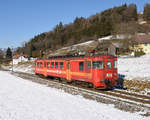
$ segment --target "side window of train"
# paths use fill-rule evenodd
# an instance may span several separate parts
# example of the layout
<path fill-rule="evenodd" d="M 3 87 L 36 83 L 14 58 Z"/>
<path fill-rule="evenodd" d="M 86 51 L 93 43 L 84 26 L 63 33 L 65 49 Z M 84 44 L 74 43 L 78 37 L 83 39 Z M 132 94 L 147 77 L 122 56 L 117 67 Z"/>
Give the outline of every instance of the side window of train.
<path fill-rule="evenodd" d="M 55 68 L 58 68 L 58 62 L 55 62 Z"/>
<path fill-rule="evenodd" d="M 79 71 L 84 71 L 84 62 L 79 62 Z"/>
<path fill-rule="evenodd" d="M 42 67 L 43 66 L 41 61 L 40 63 L 40 67 Z"/>
<path fill-rule="evenodd" d="M 70 69 L 70 62 L 67 62 L 67 69 Z"/>
<path fill-rule="evenodd" d="M 54 62 L 51 62 L 51 68 L 54 68 Z"/>
<path fill-rule="evenodd" d="M 64 67 L 64 66 L 63 62 L 60 62 L 60 69 L 63 69 Z"/>
<path fill-rule="evenodd" d="M 39 61 L 37 64 L 37 67 L 39 67 Z"/>
<path fill-rule="evenodd" d="M 92 68 L 95 69 L 104 69 L 104 61 L 93 61 L 92 64 Z"/>
<path fill-rule="evenodd" d="M 88 61 L 88 69 L 91 69 L 91 61 Z"/>
<path fill-rule="evenodd" d="M 50 68 L 50 62 L 47 62 L 47 68 Z"/>

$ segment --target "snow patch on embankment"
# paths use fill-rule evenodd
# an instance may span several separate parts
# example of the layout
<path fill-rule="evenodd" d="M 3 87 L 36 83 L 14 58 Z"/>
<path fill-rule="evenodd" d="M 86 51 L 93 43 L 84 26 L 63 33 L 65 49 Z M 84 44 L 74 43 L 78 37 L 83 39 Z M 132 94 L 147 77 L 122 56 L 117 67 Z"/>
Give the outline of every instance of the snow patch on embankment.
<path fill-rule="evenodd" d="M 125 79 L 132 80 L 145 80 L 150 81 L 150 54 L 145 55 L 140 57 L 124 57 L 118 58 L 118 73 L 124 75 L 125 75 Z"/>
<path fill-rule="evenodd" d="M 2 66 L 4 65 L 0 66 L 5 70 L 9 70 L 12 71 L 13 70 L 15 72 L 22 72 L 27 73 L 34 74 L 34 62 L 23 62 L 25 63 L 17 64 L 16 64 L 12 66 L 13 65 L 9 66 Z"/>

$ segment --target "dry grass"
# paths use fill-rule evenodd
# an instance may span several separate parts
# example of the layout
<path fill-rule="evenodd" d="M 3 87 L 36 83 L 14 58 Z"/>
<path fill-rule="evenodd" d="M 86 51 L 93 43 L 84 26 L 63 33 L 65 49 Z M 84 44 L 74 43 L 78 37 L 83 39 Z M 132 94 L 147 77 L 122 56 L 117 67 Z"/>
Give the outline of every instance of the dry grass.
<path fill-rule="evenodd" d="M 26 62 L 19 62 L 18 65 L 31 64 L 35 63 L 33 62 L 30 61 Z"/>
<path fill-rule="evenodd" d="M 150 82 L 148 81 L 144 81 L 140 80 L 142 81 L 136 80 L 124 80 L 124 87 L 132 91 L 136 92 L 145 93 L 150 95 L 150 92 L 148 92 L 146 91 L 149 90 L 150 91 Z"/>

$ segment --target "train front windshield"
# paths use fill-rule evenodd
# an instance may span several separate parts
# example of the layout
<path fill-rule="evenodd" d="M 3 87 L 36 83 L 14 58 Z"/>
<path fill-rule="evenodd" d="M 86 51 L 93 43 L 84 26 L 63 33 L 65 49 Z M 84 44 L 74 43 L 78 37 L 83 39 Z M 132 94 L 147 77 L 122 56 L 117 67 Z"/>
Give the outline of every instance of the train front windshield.
<path fill-rule="evenodd" d="M 93 69 L 104 69 L 104 61 L 94 61 L 92 62 L 93 66 Z"/>
<path fill-rule="evenodd" d="M 111 61 L 108 61 L 106 64 L 106 68 L 109 69 L 111 69 L 111 63 L 112 65 Z"/>
<path fill-rule="evenodd" d="M 95 69 L 104 69 L 104 61 L 93 61 L 92 64 L 92 68 Z M 106 64 L 106 69 L 117 68 L 117 61 L 112 61 L 114 62 L 110 61 L 107 61 Z"/>

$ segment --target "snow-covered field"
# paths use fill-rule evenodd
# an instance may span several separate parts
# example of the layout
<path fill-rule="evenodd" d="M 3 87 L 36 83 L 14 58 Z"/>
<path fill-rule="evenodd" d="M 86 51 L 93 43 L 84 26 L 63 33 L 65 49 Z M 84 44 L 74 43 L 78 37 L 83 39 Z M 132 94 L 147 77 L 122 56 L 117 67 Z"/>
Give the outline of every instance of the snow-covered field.
<path fill-rule="evenodd" d="M 15 65 L 14 64 L 13 70 L 17 72 L 23 72 L 27 73 L 34 74 L 34 63 L 29 63 L 29 64 Z"/>
<path fill-rule="evenodd" d="M 25 80 L 24 79 L 13 76 L 9 73 L 0 71 L 0 120 L 147 120 L 150 118 L 139 115 L 141 113 L 132 113 L 121 111 L 117 109 L 114 108 L 113 105 L 109 105 L 98 103 L 97 102 L 85 99 L 80 96 L 74 96 L 63 92 L 63 91 L 52 88 Z"/>
<path fill-rule="evenodd" d="M 18 72 L 23 72 L 27 73 L 34 74 L 34 63 L 33 63 L 29 62 L 31 63 L 19 64 L 13 65 L 13 71 Z M 8 70 L 12 70 L 12 66 L 3 66 L 2 64 L 2 68 Z"/>
<path fill-rule="evenodd" d="M 132 80 L 146 80 L 150 81 L 150 54 L 145 55 L 140 57 L 133 58 L 135 57 L 130 58 L 128 57 L 123 57 L 118 59 L 118 73 L 124 75 L 125 75 L 125 79 Z"/>

